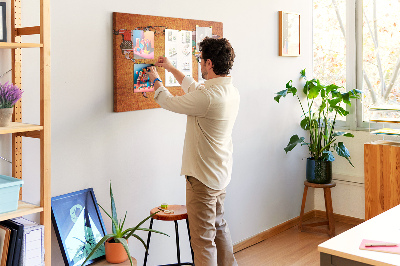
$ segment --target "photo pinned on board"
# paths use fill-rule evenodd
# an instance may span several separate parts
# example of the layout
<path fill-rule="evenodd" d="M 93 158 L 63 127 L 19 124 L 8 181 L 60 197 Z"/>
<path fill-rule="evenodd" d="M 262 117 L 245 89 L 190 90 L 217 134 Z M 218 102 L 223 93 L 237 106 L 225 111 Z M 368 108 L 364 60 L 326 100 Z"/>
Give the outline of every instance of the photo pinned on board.
<path fill-rule="evenodd" d="M 154 33 L 153 31 L 133 30 L 132 31 L 132 39 L 134 43 L 133 42 L 134 58 L 137 59 L 154 59 Z"/>
<path fill-rule="evenodd" d="M 135 64 L 134 67 L 134 85 L 133 92 L 136 93 L 142 93 L 142 95 L 146 98 L 148 98 L 147 93 L 147 92 L 151 92 L 154 91 L 154 86 L 151 84 L 149 76 L 144 70 L 149 67 L 154 65 L 152 64 Z"/>

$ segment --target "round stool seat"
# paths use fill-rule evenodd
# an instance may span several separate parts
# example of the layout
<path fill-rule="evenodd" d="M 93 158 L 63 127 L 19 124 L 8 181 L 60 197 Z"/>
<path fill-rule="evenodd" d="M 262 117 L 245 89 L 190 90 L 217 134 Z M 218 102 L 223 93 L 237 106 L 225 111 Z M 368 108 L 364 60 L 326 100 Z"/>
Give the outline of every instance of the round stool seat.
<path fill-rule="evenodd" d="M 158 220 L 170 221 L 174 221 L 186 219 L 188 218 L 186 206 L 184 205 L 168 205 L 168 207 L 166 210 L 170 211 L 174 211 L 174 213 L 166 213 L 158 208 L 162 208 L 160 206 L 153 208 L 150 212 L 150 214 L 154 214 L 158 211 L 160 211 L 151 218 Z"/>
<path fill-rule="evenodd" d="M 328 188 L 335 187 L 336 185 L 336 184 L 333 180 L 332 182 L 327 184 L 323 184 L 311 183 L 307 181 L 304 181 L 304 185 L 308 187 L 319 188 Z"/>

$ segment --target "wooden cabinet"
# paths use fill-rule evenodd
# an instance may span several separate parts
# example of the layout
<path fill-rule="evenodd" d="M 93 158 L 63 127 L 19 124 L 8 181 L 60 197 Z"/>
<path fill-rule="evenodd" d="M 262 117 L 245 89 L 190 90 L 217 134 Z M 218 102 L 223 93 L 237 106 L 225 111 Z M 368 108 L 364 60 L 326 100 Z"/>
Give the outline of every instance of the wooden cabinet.
<path fill-rule="evenodd" d="M 13 123 L 8 127 L 0 127 L 0 134 L 12 134 L 12 167 L 13 177 L 22 179 L 22 137 L 28 137 L 40 139 L 40 181 L 40 206 L 36 206 L 25 202 L 19 201 L 18 208 L 15 212 L 0 214 L 0 221 L 35 213 L 40 213 L 40 223 L 44 225 L 45 235 L 44 243 L 45 251 L 45 265 L 51 265 L 51 204 L 50 161 L 51 152 L 50 123 L 50 0 L 40 0 L 40 25 L 31 27 L 21 27 L 21 0 L 11 0 L 11 42 L 0 42 L 0 49 L 11 49 L 12 83 L 27 91 L 30 86 L 24 86 L 21 82 L 22 75 L 21 70 L 22 62 L 21 49 L 40 49 L 40 124 L 38 125 L 23 123 L 21 110 L 22 106 L 21 101 L 14 106 Z M 40 34 L 40 43 L 22 43 L 22 35 Z M 22 187 L 20 194 L 21 200 L 24 187 Z M 22 97 L 24 101 L 30 100 Z"/>
<path fill-rule="evenodd" d="M 365 221 L 389 209 L 400 204 L 400 143 L 387 141 L 378 141 L 364 144 L 364 165 L 365 187 Z"/>

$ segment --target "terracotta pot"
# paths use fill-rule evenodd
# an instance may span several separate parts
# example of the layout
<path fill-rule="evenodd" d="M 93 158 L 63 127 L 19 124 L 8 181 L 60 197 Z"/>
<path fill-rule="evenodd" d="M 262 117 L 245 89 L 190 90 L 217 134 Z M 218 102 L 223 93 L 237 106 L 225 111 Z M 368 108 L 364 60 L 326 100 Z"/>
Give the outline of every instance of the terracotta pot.
<path fill-rule="evenodd" d="M 106 258 L 107 262 L 112 263 L 121 263 L 127 260 L 128 258 L 128 256 L 122 244 L 120 243 L 112 243 L 108 242 L 113 238 L 109 238 L 105 243 L 105 248 Z"/>
<path fill-rule="evenodd" d="M 13 112 L 14 108 L 0 108 L 0 127 L 7 127 L 11 123 L 12 117 Z"/>

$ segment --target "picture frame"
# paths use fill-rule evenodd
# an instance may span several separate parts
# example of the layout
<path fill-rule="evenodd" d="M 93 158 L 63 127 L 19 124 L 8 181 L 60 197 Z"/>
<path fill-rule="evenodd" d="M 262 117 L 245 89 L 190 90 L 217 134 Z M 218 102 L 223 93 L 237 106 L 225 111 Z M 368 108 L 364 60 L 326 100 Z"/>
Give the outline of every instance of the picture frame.
<path fill-rule="evenodd" d="M 6 18 L 6 2 L 0 2 L 0 42 L 6 42 L 7 40 L 7 35 Z"/>
<path fill-rule="evenodd" d="M 294 13 L 289 12 L 279 11 L 279 56 L 300 56 L 300 40 L 301 35 L 300 34 L 300 14 Z"/>
<path fill-rule="evenodd" d="M 65 266 L 80 266 L 101 238 L 107 234 L 99 208 L 92 188 L 82 190 L 51 198 L 52 217 L 52 221 L 55 233 L 60 247 Z M 94 262 L 105 258 L 105 250 L 103 245 L 92 257 L 85 265 L 88 265 Z"/>

